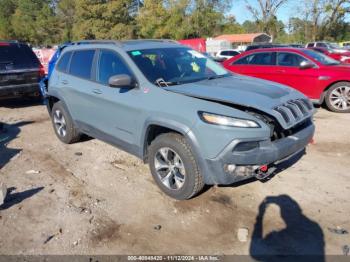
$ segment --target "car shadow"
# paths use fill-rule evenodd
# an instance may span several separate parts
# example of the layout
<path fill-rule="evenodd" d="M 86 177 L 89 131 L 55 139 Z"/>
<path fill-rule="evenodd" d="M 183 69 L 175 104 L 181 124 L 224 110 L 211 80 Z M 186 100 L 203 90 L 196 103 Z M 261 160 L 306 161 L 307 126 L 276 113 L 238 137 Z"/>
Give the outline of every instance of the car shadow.
<path fill-rule="evenodd" d="M 24 200 L 31 197 L 37 193 L 44 189 L 44 187 L 38 187 L 36 188 L 23 191 L 22 192 L 12 193 L 12 192 L 17 189 L 14 187 L 12 187 L 7 189 L 7 194 L 5 199 L 4 200 L 4 204 L 0 205 L 0 210 L 4 210 L 9 208 L 15 205 L 20 203 Z"/>
<path fill-rule="evenodd" d="M 12 140 L 16 138 L 20 132 L 20 127 L 33 123 L 33 121 L 22 121 L 17 123 L 9 125 L 7 124 L 0 123 L 0 169 L 6 165 L 10 160 L 12 158 L 19 153 L 23 149 L 18 149 L 8 148 L 8 143 Z"/>
<path fill-rule="evenodd" d="M 41 97 L 33 97 L 27 98 L 29 97 L 26 97 L 22 98 L 4 99 L 0 100 L 0 107 L 11 108 L 9 109 L 21 108 L 44 105 L 43 101 Z"/>
<path fill-rule="evenodd" d="M 296 201 L 287 195 L 280 195 L 278 196 L 269 196 L 260 204 L 251 241 L 250 250 L 250 256 L 258 261 L 267 261 L 271 262 L 278 261 L 325 261 L 324 254 L 325 244 L 323 231 L 319 225 L 304 215 L 301 208 Z M 280 210 L 280 214 L 285 223 L 286 227 L 278 231 L 273 230 L 273 231 L 264 236 L 263 222 L 265 213 L 268 207 L 273 204 L 278 206 Z"/>

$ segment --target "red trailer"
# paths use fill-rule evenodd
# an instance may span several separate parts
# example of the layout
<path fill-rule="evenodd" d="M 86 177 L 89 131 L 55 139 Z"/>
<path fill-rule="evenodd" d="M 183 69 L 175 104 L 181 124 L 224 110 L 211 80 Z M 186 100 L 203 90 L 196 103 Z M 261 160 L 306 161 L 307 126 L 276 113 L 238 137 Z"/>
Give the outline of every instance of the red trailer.
<path fill-rule="evenodd" d="M 202 38 L 196 38 L 194 39 L 186 39 L 177 41 L 179 42 L 179 43 L 187 46 L 192 48 L 192 49 L 196 50 L 200 52 L 206 52 L 206 39 Z"/>

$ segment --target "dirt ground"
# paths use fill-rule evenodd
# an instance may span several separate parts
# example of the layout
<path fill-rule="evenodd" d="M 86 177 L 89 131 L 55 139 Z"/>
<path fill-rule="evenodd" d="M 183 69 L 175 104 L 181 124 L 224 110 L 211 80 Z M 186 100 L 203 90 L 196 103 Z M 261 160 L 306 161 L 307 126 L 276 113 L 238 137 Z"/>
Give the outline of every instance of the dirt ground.
<path fill-rule="evenodd" d="M 350 149 L 350 114 L 336 114 L 319 108 L 315 118 L 316 128 L 315 143 L 308 146 L 306 153 L 291 167 L 281 172 L 265 183 L 253 180 L 242 184 L 225 187 L 211 187 L 194 199 L 187 201 L 176 201 L 163 194 L 154 183 L 147 165 L 134 157 L 96 139 L 90 139 L 71 145 L 65 145 L 56 138 L 45 107 L 31 102 L 11 102 L 0 104 L 0 121 L 4 122 L 7 132 L 0 135 L 0 182 L 4 182 L 10 190 L 5 204 L 0 207 L 0 254 L 217 254 L 252 254 L 265 253 L 334 254 L 343 255 L 350 244 L 350 235 L 343 230 L 350 231 L 349 165 Z M 244 242 L 238 241 L 237 232 L 241 227 L 249 230 L 248 240 Z"/>

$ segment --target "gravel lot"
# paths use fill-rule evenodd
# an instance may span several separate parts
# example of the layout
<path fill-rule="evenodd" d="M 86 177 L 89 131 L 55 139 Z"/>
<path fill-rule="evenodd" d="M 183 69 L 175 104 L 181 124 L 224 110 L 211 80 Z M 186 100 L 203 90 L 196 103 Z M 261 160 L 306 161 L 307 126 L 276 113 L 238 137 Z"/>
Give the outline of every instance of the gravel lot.
<path fill-rule="evenodd" d="M 316 128 L 315 143 L 308 146 L 306 153 L 292 167 L 279 173 L 266 183 L 252 180 L 242 184 L 225 187 L 211 187 L 199 196 L 189 201 L 176 201 L 163 194 L 154 183 L 147 165 L 135 158 L 113 147 L 95 139 L 90 139 L 71 145 L 62 144 L 55 136 L 45 107 L 31 102 L 0 102 L 0 120 L 6 123 L 7 132 L 0 135 L 0 182 L 4 182 L 10 190 L 6 203 L 0 207 L 0 254 L 235 254 L 280 253 L 343 254 L 345 245 L 350 246 L 350 236 L 344 230 L 350 231 L 350 205 L 349 200 L 350 114 L 335 114 L 319 108 L 315 118 Z M 237 237 L 238 229 L 247 228 L 249 233 L 247 241 L 242 243 Z"/>

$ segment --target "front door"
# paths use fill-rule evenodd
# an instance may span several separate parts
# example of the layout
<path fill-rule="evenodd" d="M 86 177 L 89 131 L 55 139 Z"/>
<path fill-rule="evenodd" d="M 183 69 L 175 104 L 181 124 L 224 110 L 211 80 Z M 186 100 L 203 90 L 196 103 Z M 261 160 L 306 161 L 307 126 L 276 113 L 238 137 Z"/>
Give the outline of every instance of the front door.
<path fill-rule="evenodd" d="M 277 63 L 276 67 L 274 71 L 276 75 L 276 82 L 278 82 L 294 88 L 308 96 L 312 97 L 313 91 L 317 88 L 319 72 L 318 67 L 305 69 L 300 68 L 300 64 L 304 61 L 312 62 L 306 58 L 298 54 L 290 52 L 277 52 Z"/>
<path fill-rule="evenodd" d="M 91 103 L 95 118 L 95 127 L 97 134 L 101 139 L 118 145 L 127 151 L 134 153 L 137 151 L 136 144 L 136 128 L 138 119 L 141 113 L 139 108 L 139 103 L 142 103 L 142 93 L 138 88 L 122 87 L 120 88 L 110 87 L 108 83 L 111 76 L 123 74 L 129 75 L 133 79 L 135 78 L 121 57 L 114 50 L 102 49 L 99 53 L 96 66 L 96 81 L 90 86 L 91 90 Z"/>

